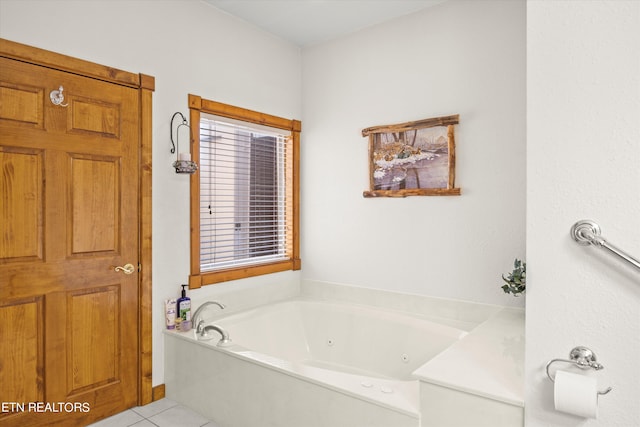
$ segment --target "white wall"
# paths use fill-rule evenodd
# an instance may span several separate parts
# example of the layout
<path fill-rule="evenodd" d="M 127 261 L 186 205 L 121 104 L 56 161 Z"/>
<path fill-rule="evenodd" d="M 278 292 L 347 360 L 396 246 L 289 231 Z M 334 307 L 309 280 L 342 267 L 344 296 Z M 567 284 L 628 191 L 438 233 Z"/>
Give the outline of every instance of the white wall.
<path fill-rule="evenodd" d="M 636 257 L 640 255 L 640 1 L 533 1 L 529 0 L 527 11 L 527 255 L 530 266 L 526 302 L 527 317 L 526 344 L 526 426 L 592 426 L 627 427 L 640 425 L 640 363 L 640 273 L 594 247 L 579 247 L 569 236 L 569 229 L 579 219 L 594 219 L 601 225 L 604 237 Z M 613 392 L 599 398 L 599 420 L 586 420 L 553 411 L 552 383 L 544 375 L 544 366 L 551 358 L 565 358 L 575 345 L 584 345 L 595 351 L 605 370 L 587 373 L 597 377 L 601 388 L 613 387 Z"/>
<path fill-rule="evenodd" d="M 170 164 L 176 159 L 170 152 L 169 123 L 174 112 L 180 111 L 188 118 L 187 94 L 192 93 L 211 99 L 284 117 L 301 119 L 301 88 L 300 53 L 297 47 L 258 30 L 197 0 L 152 1 L 146 0 L 111 1 L 107 0 L 78 1 L 68 0 L 0 0 L 0 37 L 133 72 L 144 73 L 156 77 L 156 88 L 153 98 L 153 242 L 153 386 L 163 383 L 163 299 L 179 296 L 179 284 L 186 283 L 189 272 L 189 177 L 175 174 Z M 299 272 L 288 272 L 265 278 L 234 282 L 234 289 L 262 287 L 282 293 L 278 285 L 299 281 Z M 195 302 L 210 298 L 214 294 L 228 291 L 229 285 L 217 285 L 190 292 Z M 187 134 L 181 132 L 181 149 L 186 148 Z"/>
<path fill-rule="evenodd" d="M 507 305 L 523 304 L 523 300 L 503 294 L 500 275 L 511 270 L 514 257 L 525 258 L 525 3 L 521 1 L 456 1 L 442 4 L 303 51 L 302 238 L 303 278 L 353 284 L 365 287 Z M 409 121 L 460 113 L 460 123 L 456 128 L 456 183 L 462 192 L 462 196 L 363 199 L 362 191 L 368 189 L 368 141 L 359 134 L 365 127 Z"/>

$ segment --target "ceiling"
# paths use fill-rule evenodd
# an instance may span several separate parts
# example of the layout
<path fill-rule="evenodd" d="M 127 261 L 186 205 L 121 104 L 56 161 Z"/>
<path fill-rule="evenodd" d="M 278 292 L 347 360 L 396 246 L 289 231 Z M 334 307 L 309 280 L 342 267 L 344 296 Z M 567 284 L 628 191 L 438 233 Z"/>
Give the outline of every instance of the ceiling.
<path fill-rule="evenodd" d="M 448 0 L 203 0 L 213 6 L 295 44 L 302 47 L 316 44 L 360 30 L 443 2 Z"/>

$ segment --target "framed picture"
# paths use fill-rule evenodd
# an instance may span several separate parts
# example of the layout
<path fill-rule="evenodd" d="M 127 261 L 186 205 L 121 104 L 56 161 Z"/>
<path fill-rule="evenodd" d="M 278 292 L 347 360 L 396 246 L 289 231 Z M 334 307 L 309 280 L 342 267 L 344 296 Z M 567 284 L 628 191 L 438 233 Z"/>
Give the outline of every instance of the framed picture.
<path fill-rule="evenodd" d="M 393 197 L 445 195 L 460 195 L 460 188 L 455 188 L 455 149 L 454 126 L 459 123 L 459 115 L 452 115 L 399 124 L 370 127 L 362 130 L 362 136 L 369 136 L 369 173 L 370 189 L 363 192 L 363 197 Z"/>

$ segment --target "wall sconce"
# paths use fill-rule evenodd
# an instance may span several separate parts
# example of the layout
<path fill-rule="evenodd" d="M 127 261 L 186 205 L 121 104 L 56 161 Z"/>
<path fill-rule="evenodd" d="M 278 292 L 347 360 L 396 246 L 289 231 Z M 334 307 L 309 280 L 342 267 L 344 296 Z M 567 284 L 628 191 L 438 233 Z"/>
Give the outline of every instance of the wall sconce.
<path fill-rule="evenodd" d="M 179 153 L 179 128 L 182 126 L 189 128 L 188 122 L 181 112 L 176 112 L 172 117 L 170 127 L 170 137 L 172 145 L 171 153 L 176 153 L 176 160 L 172 165 L 175 169 L 176 173 L 183 174 L 192 174 L 196 172 L 198 168 L 197 164 L 191 160 L 191 155 L 189 152 L 183 153 Z M 182 119 L 182 123 L 179 124 L 176 129 L 176 139 L 175 144 L 173 138 L 174 120 L 178 114 Z"/>

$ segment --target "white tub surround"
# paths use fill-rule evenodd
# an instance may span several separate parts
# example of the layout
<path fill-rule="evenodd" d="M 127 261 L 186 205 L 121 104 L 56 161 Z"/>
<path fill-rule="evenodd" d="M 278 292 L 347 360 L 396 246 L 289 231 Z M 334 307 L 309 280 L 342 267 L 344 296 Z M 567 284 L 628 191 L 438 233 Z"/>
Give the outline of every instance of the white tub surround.
<path fill-rule="evenodd" d="M 406 313 L 425 319 L 466 331 L 470 331 L 501 310 L 501 306 L 444 298 L 395 292 L 337 283 L 327 282 L 307 279 L 302 281 L 300 287 L 301 295 L 312 299 L 344 302 L 358 304 Z"/>
<path fill-rule="evenodd" d="M 217 311 L 207 320 L 225 329 L 234 343 L 229 347 L 217 347 L 218 335 L 212 341 L 197 341 L 194 331 L 183 333 L 166 331 L 165 335 L 167 396 L 202 413 L 225 427 L 262 425 L 285 426 L 407 426 L 420 427 L 465 424 L 442 424 L 443 405 L 452 405 L 443 397 L 453 394 L 458 405 L 452 412 L 480 412 L 497 427 L 505 420 L 517 420 L 522 411 L 522 378 L 501 370 L 523 365 L 522 311 L 448 300 L 383 293 L 340 285 L 330 285 L 343 301 L 309 298 L 313 292 L 306 288 L 304 296 L 259 307 L 230 315 Z M 383 295 L 394 310 L 375 307 Z M 355 304 L 343 300 L 355 297 L 374 305 Z M 491 364 L 497 353 L 512 361 Z M 515 414 L 507 415 L 504 406 L 515 409 Z M 468 384 L 454 372 L 464 372 Z"/>
<path fill-rule="evenodd" d="M 216 308 L 202 312 L 206 319 L 211 315 L 216 316 L 227 315 L 252 308 L 257 306 L 297 297 L 300 293 L 300 279 L 297 271 L 295 275 L 290 272 L 281 272 L 255 277 L 250 280 L 237 280 L 219 283 L 211 286 L 204 286 L 198 289 L 188 291 L 192 302 L 192 311 L 203 303 L 211 300 L 223 302 L 226 306 L 223 313 L 216 313 Z"/>
<path fill-rule="evenodd" d="M 360 426 L 383 427 L 415 427 L 419 425 L 418 418 L 374 404 L 370 402 L 319 384 L 310 380 L 303 380 L 281 368 L 252 360 L 245 356 L 198 342 L 187 343 L 179 333 L 166 333 L 165 338 L 166 387 L 167 397 L 197 411 L 221 426 L 228 427 L 276 426 L 283 427 L 356 427 Z"/>
<path fill-rule="evenodd" d="M 457 342 L 415 371 L 414 375 L 420 379 L 420 395 L 423 426 L 444 426 L 509 427 L 522 426 L 524 421 L 524 309 L 504 308 L 472 331 L 463 339 Z"/>

